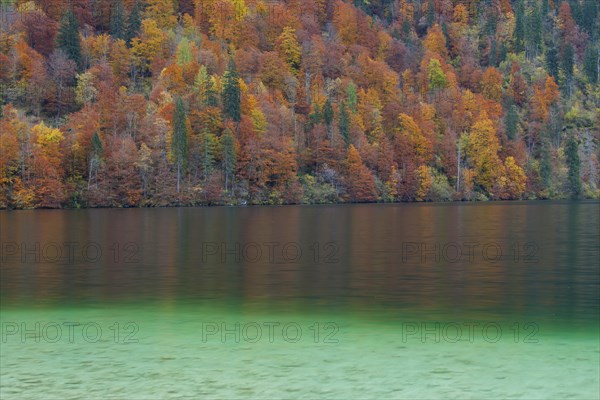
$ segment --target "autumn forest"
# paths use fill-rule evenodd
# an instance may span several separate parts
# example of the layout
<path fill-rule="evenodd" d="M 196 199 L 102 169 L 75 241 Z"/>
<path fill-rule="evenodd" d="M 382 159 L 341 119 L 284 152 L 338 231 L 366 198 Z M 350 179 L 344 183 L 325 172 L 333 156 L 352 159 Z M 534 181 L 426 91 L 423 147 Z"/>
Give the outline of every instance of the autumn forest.
<path fill-rule="evenodd" d="M 257 204 L 600 198 L 600 4 L 595 0 L 285 0 L 0 0 L 0 208 L 132 207 Z"/>

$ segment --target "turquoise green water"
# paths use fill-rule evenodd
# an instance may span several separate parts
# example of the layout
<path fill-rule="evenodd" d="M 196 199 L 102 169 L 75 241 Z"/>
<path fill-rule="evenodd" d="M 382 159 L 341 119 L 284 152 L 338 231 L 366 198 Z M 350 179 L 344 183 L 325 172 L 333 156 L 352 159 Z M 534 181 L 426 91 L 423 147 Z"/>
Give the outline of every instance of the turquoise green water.
<path fill-rule="evenodd" d="M 1 309 L 0 398 L 271 398 L 563 398 L 592 399 L 600 397 L 598 224 L 598 203 L 512 203 L 477 206 L 378 206 L 157 210 L 106 210 L 51 212 L 0 213 L 2 230 Z M 335 258 L 301 258 L 292 264 L 264 257 L 254 260 L 207 258 L 201 243 L 251 243 L 295 241 L 308 253 L 310 243 L 336 243 Z M 402 244 L 464 242 L 474 238 L 508 249 L 510 243 L 536 243 L 535 258 L 526 263 L 506 250 L 502 258 L 488 262 L 480 256 L 452 263 L 451 257 L 402 259 Z M 23 259 L 6 243 L 43 243 L 97 242 L 106 253 L 111 243 L 134 243 L 139 246 L 134 263 L 117 258 L 88 262 L 76 254 L 72 260 L 50 261 L 47 253 Z"/>
<path fill-rule="evenodd" d="M 85 338 L 82 328 L 74 327 L 72 343 L 65 328 L 62 338 L 54 344 L 55 330 L 43 331 L 38 343 L 32 334 L 23 340 L 10 337 L 3 345 L 2 370 L 2 398 L 163 398 L 187 396 L 218 398 L 313 398 L 318 397 L 353 398 L 540 398 L 597 398 L 599 366 L 598 332 L 561 331 L 543 324 L 533 336 L 525 338 L 534 331 L 520 326 L 520 337 L 516 337 L 511 323 L 499 324 L 504 331 L 499 338 L 495 329 L 489 329 L 487 337 L 478 329 L 463 332 L 460 341 L 452 342 L 458 336 L 455 329 L 437 329 L 431 321 L 428 334 L 413 334 L 408 325 L 388 324 L 342 315 L 282 314 L 195 307 L 138 307 L 95 309 L 63 309 L 3 312 L 3 321 L 24 321 L 32 331 L 35 323 L 65 323 L 98 324 L 103 331 L 99 339 L 96 329 L 89 329 Z M 287 324 L 297 324 L 302 330 L 301 336 L 293 327 L 285 336 L 281 328 Z M 208 324 L 217 323 L 219 332 L 212 334 Z M 266 324 L 279 322 L 270 335 Z M 220 331 L 222 322 L 230 332 L 224 337 Z M 333 320 L 340 330 L 325 327 Z M 240 324 L 239 338 L 234 335 L 236 322 Z M 125 326 L 133 320 L 139 331 Z M 119 337 L 111 328 L 118 322 Z M 256 324 L 262 327 L 262 335 L 257 335 Z"/>

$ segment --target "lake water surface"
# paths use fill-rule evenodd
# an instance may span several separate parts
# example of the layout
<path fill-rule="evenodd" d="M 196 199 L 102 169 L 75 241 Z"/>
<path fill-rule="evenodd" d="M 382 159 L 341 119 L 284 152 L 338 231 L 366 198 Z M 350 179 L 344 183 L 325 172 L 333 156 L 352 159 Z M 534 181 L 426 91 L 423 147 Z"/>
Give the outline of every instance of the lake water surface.
<path fill-rule="evenodd" d="M 476 204 L 425 204 L 153 209 L 0 211 L 0 289 L 2 334 L 0 365 L 0 398 L 172 398 L 186 396 L 200 398 L 592 398 L 600 398 L 600 249 L 600 204 L 596 202 L 499 202 Z"/>

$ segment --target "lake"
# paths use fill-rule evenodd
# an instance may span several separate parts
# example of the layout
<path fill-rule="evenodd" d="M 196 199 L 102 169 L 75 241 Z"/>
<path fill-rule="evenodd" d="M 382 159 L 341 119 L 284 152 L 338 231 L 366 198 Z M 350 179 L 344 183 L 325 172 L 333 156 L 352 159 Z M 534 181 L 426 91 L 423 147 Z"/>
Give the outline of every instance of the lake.
<path fill-rule="evenodd" d="M 0 273 L 2 336 L 0 366 L 0 398 L 172 398 L 185 396 L 207 398 L 598 398 L 600 394 L 600 249 L 600 202 L 516 202 L 262 207 L 0 211 L 1 266 Z"/>

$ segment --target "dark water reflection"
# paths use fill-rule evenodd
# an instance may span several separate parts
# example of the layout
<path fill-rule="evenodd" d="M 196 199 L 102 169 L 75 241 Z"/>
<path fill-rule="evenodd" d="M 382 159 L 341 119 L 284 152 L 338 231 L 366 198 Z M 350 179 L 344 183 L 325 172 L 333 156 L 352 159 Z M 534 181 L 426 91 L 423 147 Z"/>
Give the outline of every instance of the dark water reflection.
<path fill-rule="evenodd" d="M 132 209 L 0 212 L 2 251 L 0 284 L 3 307 L 78 305 L 90 306 L 128 302 L 227 302 L 240 305 L 261 304 L 284 310 L 300 308 L 329 312 L 337 310 L 362 312 L 390 319 L 405 313 L 474 317 L 544 316 L 559 321 L 594 323 L 599 319 L 600 286 L 599 269 L 599 204 L 595 202 L 515 202 L 478 204 L 367 205 L 228 208 Z M 62 260 L 54 261 L 57 247 L 62 253 Z"/>

